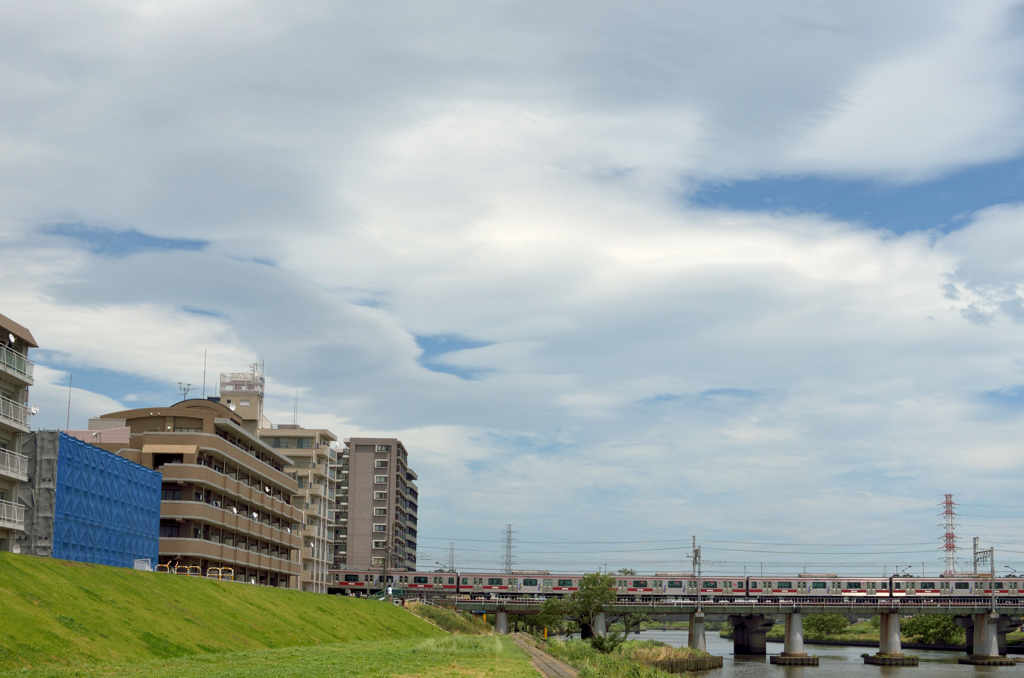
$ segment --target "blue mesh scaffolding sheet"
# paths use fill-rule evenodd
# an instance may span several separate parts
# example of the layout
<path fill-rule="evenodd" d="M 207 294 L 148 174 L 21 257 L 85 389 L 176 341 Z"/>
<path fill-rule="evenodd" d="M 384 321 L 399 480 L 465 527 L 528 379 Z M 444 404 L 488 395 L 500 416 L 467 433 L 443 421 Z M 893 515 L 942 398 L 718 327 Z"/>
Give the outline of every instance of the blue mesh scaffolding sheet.
<path fill-rule="evenodd" d="M 61 433 L 59 443 L 54 514 L 53 558 L 132 568 L 135 559 L 148 558 L 154 566 L 158 561 L 161 488 L 162 475 L 118 456 Z"/>

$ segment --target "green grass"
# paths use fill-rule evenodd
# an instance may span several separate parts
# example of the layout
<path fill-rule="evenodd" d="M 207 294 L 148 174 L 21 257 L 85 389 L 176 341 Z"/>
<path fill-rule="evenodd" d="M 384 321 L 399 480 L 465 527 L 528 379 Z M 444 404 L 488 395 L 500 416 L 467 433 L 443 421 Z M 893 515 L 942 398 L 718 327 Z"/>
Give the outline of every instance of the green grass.
<path fill-rule="evenodd" d="M 484 620 L 471 614 L 431 605 L 410 603 L 407 608 L 414 614 L 433 623 L 447 632 L 468 635 L 481 635 L 493 632 L 493 627 Z"/>
<path fill-rule="evenodd" d="M 153 659 L 165 660 L 202 654 L 395 639 L 424 639 L 443 636 L 443 632 L 395 605 L 373 601 L 146 572 L 5 553 L 0 553 L 0 669 Z"/>
<path fill-rule="evenodd" d="M 127 675 L 140 678 L 330 678 L 404 676 L 428 676 L 439 678 L 536 678 L 537 674 L 529 664 L 527 656 L 507 637 L 451 636 L 425 640 L 360 641 L 334 645 L 225 653 L 139 662 L 97 664 L 80 667 L 54 666 L 6 672 L 0 672 L 0 676 L 26 678 L 121 678 Z"/>
<path fill-rule="evenodd" d="M 566 642 L 556 639 L 547 641 L 547 650 L 551 655 L 577 669 L 581 678 L 669 678 L 673 675 L 639 662 L 631 658 L 634 655 L 641 656 L 646 654 L 642 650 L 655 646 L 654 641 L 625 641 L 617 650 L 607 654 L 600 653 L 591 647 L 590 642 L 579 640 L 571 640 Z"/>

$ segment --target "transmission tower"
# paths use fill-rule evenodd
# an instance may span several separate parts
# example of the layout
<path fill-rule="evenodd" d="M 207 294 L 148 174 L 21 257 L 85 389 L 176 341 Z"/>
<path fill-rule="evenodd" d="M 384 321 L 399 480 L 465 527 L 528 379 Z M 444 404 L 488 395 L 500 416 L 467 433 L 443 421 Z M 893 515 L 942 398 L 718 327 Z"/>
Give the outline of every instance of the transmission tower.
<path fill-rule="evenodd" d="M 503 531 L 504 551 L 502 558 L 502 563 L 503 573 L 512 574 L 515 565 L 514 550 L 514 545 L 517 540 L 513 537 L 516 533 L 513 529 L 512 524 L 507 524 L 505 530 Z"/>
<path fill-rule="evenodd" d="M 455 554 L 454 543 L 450 542 L 449 546 L 446 551 L 445 564 L 447 571 L 451 572 L 455 572 Z"/>
<path fill-rule="evenodd" d="M 941 515 L 944 520 L 944 533 L 943 537 L 944 543 L 943 548 L 944 554 L 945 570 L 944 574 L 949 575 L 957 574 L 956 553 L 957 549 L 956 540 L 957 538 L 954 531 L 957 526 L 955 522 L 956 514 L 955 509 L 956 503 L 952 500 L 953 494 L 946 494 L 944 502 L 941 505 L 943 511 Z"/>

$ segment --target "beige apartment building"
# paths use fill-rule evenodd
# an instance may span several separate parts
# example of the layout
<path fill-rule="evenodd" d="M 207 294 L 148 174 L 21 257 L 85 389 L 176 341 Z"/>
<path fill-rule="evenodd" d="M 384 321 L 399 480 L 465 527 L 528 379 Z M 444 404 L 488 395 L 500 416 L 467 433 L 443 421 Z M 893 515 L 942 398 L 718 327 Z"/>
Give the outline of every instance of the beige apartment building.
<path fill-rule="evenodd" d="M 32 411 L 28 407 L 29 388 L 33 385 L 33 362 L 28 356 L 29 349 L 39 347 L 29 330 L 0 314 L 0 551 L 10 551 L 14 545 L 16 534 L 24 529 L 24 508 L 17 502 L 19 483 L 27 481 L 28 461 L 21 451 L 22 436 L 30 432 Z"/>
<path fill-rule="evenodd" d="M 122 428 L 130 443 L 100 442 L 94 444 L 144 466 L 161 471 L 163 477 L 160 525 L 159 555 L 160 565 L 196 567 L 205 575 L 212 569 L 229 568 L 235 580 L 296 589 L 300 586 L 303 510 L 294 504 L 300 494 L 297 481 L 288 472 L 295 462 L 281 450 L 275 449 L 245 427 L 242 417 L 226 405 L 211 400 L 191 399 L 163 408 L 142 408 L 111 413 L 90 421 L 90 430 L 96 431 L 98 442 Z"/>
<path fill-rule="evenodd" d="M 346 525 L 347 533 L 347 546 L 344 563 L 336 561 L 336 569 L 371 569 L 383 567 L 387 558 L 388 570 L 416 570 L 418 490 L 415 483 L 417 476 L 408 464 L 408 453 L 400 440 L 393 438 L 352 438 L 345 440 L 347 449 L 343 454 L 343 460 L 347 460 L 348 496 Z"/>

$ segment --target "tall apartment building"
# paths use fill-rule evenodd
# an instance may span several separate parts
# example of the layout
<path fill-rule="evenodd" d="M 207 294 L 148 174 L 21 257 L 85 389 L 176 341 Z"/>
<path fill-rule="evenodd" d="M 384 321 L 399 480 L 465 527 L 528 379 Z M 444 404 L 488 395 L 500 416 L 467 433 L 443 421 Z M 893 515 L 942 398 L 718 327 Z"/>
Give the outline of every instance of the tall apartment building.
<path fill-rule="evenodd" d="M 294 466 L 293 460 L 245 428 L 242 417 L 225 404 L 194 398 L 165 408 L 143 408 L 107 414 L 90 422 L 90 430 L 109 432 L 112 427 L 128 427 L 129 444 L 96 442 L 97 446 L 162 473 L 159 555 L 160 564 L 198 567 L 205 575 L 212 568 L 232 568 L 234 579 L 287 588 L 300 587 L 303 511 L 292 502 L 299 493 L 298 482 L 285 470 Z"/>
<path fill-rule="evenodd" d="M 305 513 L 301 532 L 302 540 L 301 558 L 302 566 L 300 585 L 303 591 L 327 593 L 328 571 L 333 566 L 336 470 L 333 466 L 338 457 L 337 436 L 325 429 L 307 429 L 294 425 L 284 424 L 258 430 L 261 439 L 275 449 L 284 450 L 294 463 L 285 469 L 298 483 L 298 493 L 293 503 Z"/>
<path fill-rule="evenodd" d="M 22 436 L 30 432 L 32 411 L 28 407 L 29 387 L 33 385 L 33 361 L 28 358 L 28 349 L 38 347 L 31 333 L 26 328 L 0 314 L 0 550 L 10 551 L 14 545 L 14 537 L 24 528 L 24 509 L 18 502 L 18 489 L 21 482 L 27 481 L 28 462 L 26 456 L 21 452 Z"/>
<path fill-rule="evenodd" d="M 408 454 L 401 441 L 393 438 L 353 438 L 346 440 L 348 465 L 347 542 L 346 563 L 338 569 L 368 569 L 382 567 L 389 557 L 388 568 L 396 570 L 416 570 L 418 489 L 415 484 L 417 476 L 408 465 Z"/>
<path fill-rule="evenodd" d="M 334 512 L 336 470 L 332 468 L 337 459 L 337 437 L 327 429 L 306 429 L 294 424 L 273 425 L 264 414 L 265 381 L 260 365 L 254 363 L 248 372 L 225 373 L 220 375 L 219 400 L 242 418 L 242 426 L 274 449 L 284 451 L 293 462 L 283 470 L 297 481 L 298 492 L 292 504 L 304 513 L 300 530 L 302 543 L 299 556 L 301 567 L 299 587 L 305 591 L 327 593 L 328 570 L 333 566 L 335 510 Z"/>

